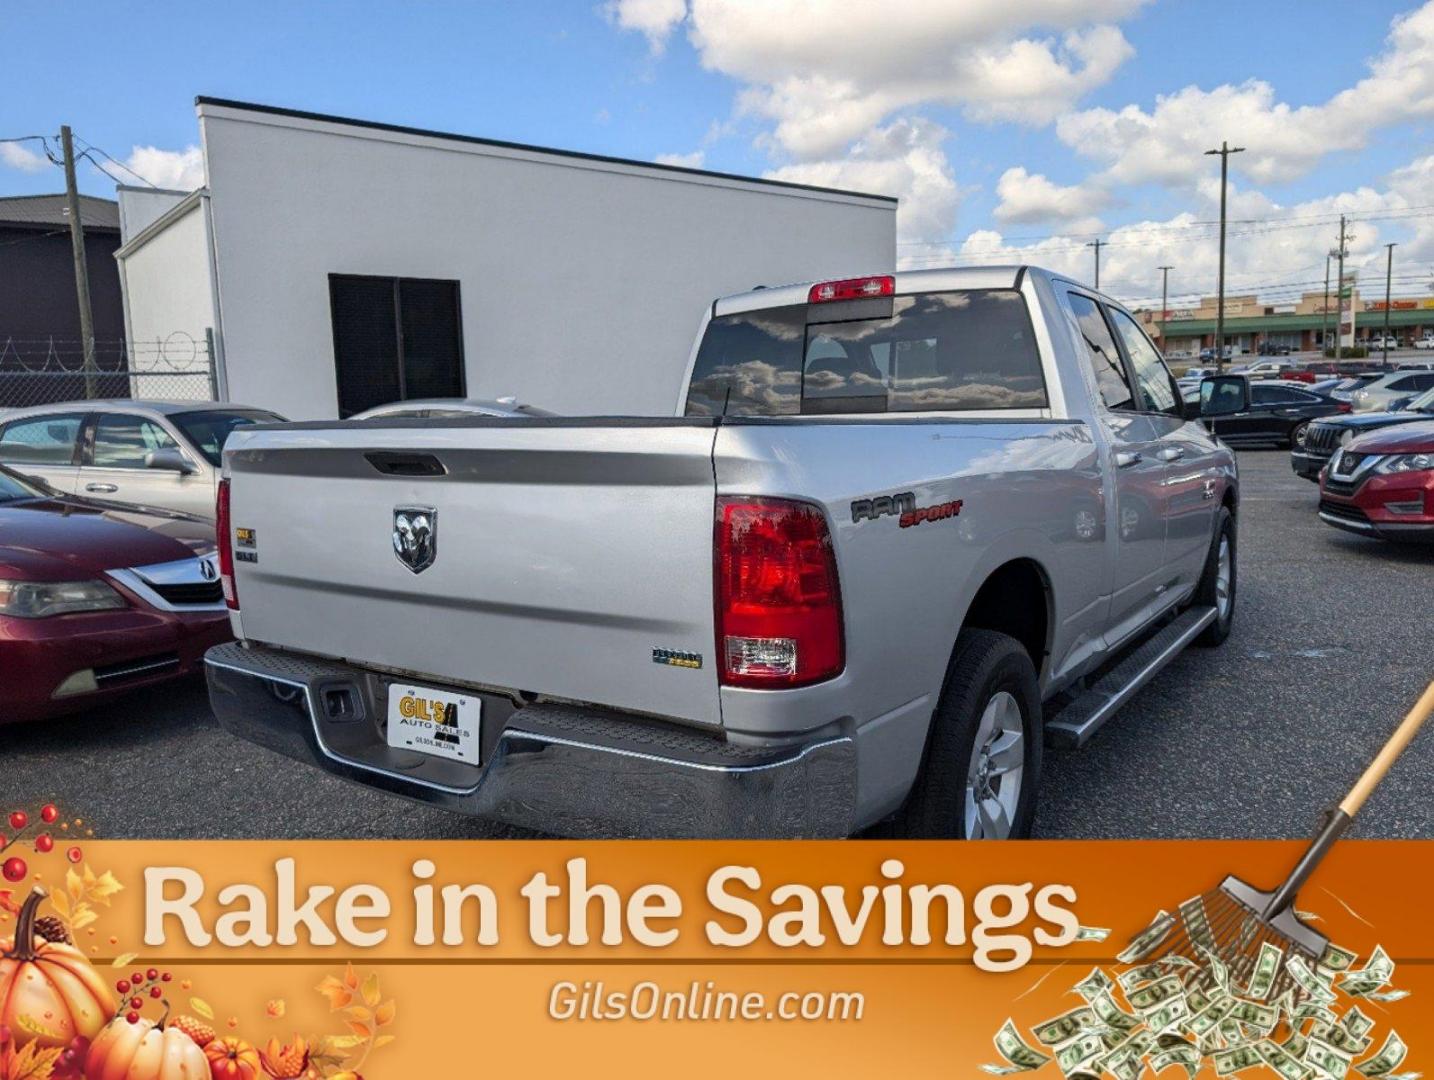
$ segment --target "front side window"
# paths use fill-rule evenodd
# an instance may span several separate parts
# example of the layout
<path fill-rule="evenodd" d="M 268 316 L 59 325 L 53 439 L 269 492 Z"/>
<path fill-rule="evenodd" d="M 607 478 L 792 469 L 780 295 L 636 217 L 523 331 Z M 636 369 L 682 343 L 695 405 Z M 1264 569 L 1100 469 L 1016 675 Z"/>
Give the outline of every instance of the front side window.
<path fill-rule="evenodd" d="M 1088 360 L 1093 370 L 1101 397 L 1108 409 L 1129 409 L 1134 407 L 1134 399 L 1114 339 L 1097 303 L 1093 299 L 1077 293 L 1068 293 L 1068 302 L 1084 342 Z"/>
<path fill-rule="evenodd" d="M 50 465 L 70 465 L 73 461 L 77 439 L 84 418 L 82 414 L 65 414 L 18 420 L 0 429 L 0 463 L 9 464 Z"/>
<path fill-rule="evenodd" d="M 104 414 L 95 425 L 92 465 L 98 467 L 144 469 L 146 455 L 152 451 L 177 447 L 175 440 L 160 426 L 143 417 L 123 414 Z"/>
<path fill-rule="evenodd" d="M 171 420 L 191 444 L 211 466 L 218 467 L 221 463 L 222 449 L 229 434 L 239 428 L 262 423 L 282 423 L 282 418 L 275 414 L 260 410 L 240 411 L 216 410 L 207 410 L 172 415 Z"/>
<path fill-rule="evenodd" d="M 868 318 L 872 308 L 804 304 L 715 318 L 709 324 L 690 379 L 686 415 L 815 415 L 961 411 L 1042 408 L 1048 401 L 1040 360 L 1024 298 L 1016 290 L 962 290 L 897 297 L 890 303 L 890 313 Z"/>
<path fill-rule="evenodd" d="M 1173 412 L 1176 406 L 1176 395 L 1169 373 L 1160 354 L 1132 318 L 1120 309 L 1107 308 L 1125 346 L 1130 361 L 1143 409 L 1149 412 Z"/>

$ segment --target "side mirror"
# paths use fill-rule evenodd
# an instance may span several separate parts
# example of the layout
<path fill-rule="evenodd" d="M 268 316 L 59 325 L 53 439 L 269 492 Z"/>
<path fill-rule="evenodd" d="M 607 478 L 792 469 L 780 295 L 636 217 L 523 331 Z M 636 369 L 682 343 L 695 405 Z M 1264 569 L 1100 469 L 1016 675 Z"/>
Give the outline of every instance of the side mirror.
<path fill-rule="evenodd" d="M 144 465 L 148 469 L 177 472 L 186 475 L 192 474 L 197 471 L 195 466 L 180 449 L 172 447 L 168 447 L 147 452 L 144 459 Z"/>
<path fill-rule="evenodd" d="M 1200 388 L 1200 416 L 1207 417 L 1226 416 L 1246 411 L 1249 407 L 1250 395 L 1248 379 L 1242 375 L 1224 375 L 1203 379 Z"/>

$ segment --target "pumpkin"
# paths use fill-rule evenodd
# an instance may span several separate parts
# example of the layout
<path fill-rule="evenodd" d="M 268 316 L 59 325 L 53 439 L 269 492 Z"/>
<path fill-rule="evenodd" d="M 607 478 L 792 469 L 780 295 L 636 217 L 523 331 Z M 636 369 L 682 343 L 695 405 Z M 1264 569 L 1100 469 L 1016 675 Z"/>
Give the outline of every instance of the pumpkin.
<path fill-rule="evenodd" d="M 68 944 L 49 941 L 35 933 L 37 909 L 47 893 L 37 886 L 26 900 L 19 915 L 14 938 L 0 943 L 0 1027 L 8 1027 L 16 1048 L 33 1041 L 43 1048 L 68 1046 L 77 1036 L 93 1040 L 116 1009 L 110 990 L 78 948 Z"/>
<path fill-rule="evenodd" d="M 208 1057 L 210 1072 L 214 1080 L 261 1080 L 264 1076 L 261 1070 L 259 1053 L 252 1045 L 234 1036 L 213 1039 L 206 1045 L 203 1052 Z"/>
<path fill-rule="evenodd" d="M 91 1044 L 85 1064 L 85 1080 L 209 1080 L 210 1067 L 204 1051 L 181 1028 L 143 1018 L 132 1024 L 123 1015 L 111 1021 Z"/>

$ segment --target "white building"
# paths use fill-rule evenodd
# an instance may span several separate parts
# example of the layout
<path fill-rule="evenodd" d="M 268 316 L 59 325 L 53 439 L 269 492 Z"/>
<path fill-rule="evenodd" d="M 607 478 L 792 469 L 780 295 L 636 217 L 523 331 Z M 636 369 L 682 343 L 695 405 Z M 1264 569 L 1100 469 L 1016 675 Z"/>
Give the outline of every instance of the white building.
<path fill-rule="evenodd" d="M 220 392 L 230 400 L 273 409 L 294 419 L 330 418 L 401 397 L 510 396 L 564 413 L 671 414 L 698 324 L 713 298 L 755 286 L 886 271 L 895 265 L 895 199 L 630 161 L 202 98 L 197 107 L 208 185 L 191 194 L 120 189 L 125 241 L 118 253 L 130 340 L 175 342 L 214 336 Z"/>

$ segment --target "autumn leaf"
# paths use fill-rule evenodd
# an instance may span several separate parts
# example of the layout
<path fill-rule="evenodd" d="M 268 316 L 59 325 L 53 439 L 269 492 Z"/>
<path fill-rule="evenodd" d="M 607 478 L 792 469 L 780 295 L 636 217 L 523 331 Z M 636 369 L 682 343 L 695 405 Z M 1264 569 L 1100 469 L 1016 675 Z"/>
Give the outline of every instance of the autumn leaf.
<path fill-rule="evenodd" d="M 377 1036 L 373 1044 L 375 1049 L 380 1048 L 394 1041 L 396 1036 L 389 1034 Z"/>
<path fill-rule="evenodd" d="M 359 986 L 359 979 L 351 962 L 346 967 L 343 979 L 345 985 L 351 989 L 357 989 Z"/>
<path fill-rule="evenodd" d="M 70 923 L 71 931 L 81 929 L 97 921 L 98 915 L 87 905 L 83 904 L 76 908 Z"/>
<path fill-rule="evenodd" d="M 50 903 L 63 920 L 68 921 L 71 913 L 70 903 L 68 895 L 64 893 L 55 893 L 50 896 Z"/>
<path fill-rule="evenodd" d="M 8 911 L 12 914 L 19 915 L 22 906 L 14 901 L 12 890 L 0 890 L 0 910 Z"/>
<path fill-rule="evenodd" d="M 345 1016 L 352 1020 L 367 1023 L 372 1020 L 372 1015 L 369 1009 L 363 1006 L 353 1006 L 345 1010 Z"/>
<path fill-rule="evenodd" d="M 362 982 L 362 996 L 365 1003 L 371 1007 L 377 1005 L 381 998 L 380 984 L 377 973 L 370 973 Z"/>
<path fill-rule="evenodd" d="M 349 1029 L 362 1040 L 368 1040 L 372 1035 L 372 1029 L 367 1025 L 356 1020 L 350 1020 L 346 1022 Z"/>
<path fill-rule="evenodd" d="M 80 874 L 71 867 L 66 873 L 66 890 L 70 898 L 77 903 L 84 898 L 84 884 Z"/>
<path fill-rule="evenodd" d="M 283 1017 L 286 1012 L 286 1003 L 284 999 L 274 999 L 269 1001 L 266 1006 L 266 1012 L 269 1017 L 277 1019 Z"/>
<path fill-rule="evenodd" d="M 375 1011 L 374 1018 L 379 1027 L 385 1026 L 393 1022 L 396 1012 L 396 1004 L 394 1000 L 390 999 L 379 1006 Z"/>
<path fill-rule="evenodd" d="M 127 967 L 136 959 L 137 955 L 135 952 L 128 952 L 118 956 L 112 961 L 110 966 L 117 968 Z"/>
<path fill-rule="evenodd" d="M 197 1014 L 204 1019 L 212 1021 L 215 1017 L 215 1013 L 211 1005 L 203 999 L 196 997 L 190 998 L 190 1008 Z"/>
<path fill-rule="evenodd" d="M 317 991 L 329 1001 L 331 1011 L 336 1011 L 349 1005 L 353 999 L 352 991 L 346 987 L 344 983 L 334 976 L 326 976 L 322 982 L 316 987 Z"/>
<path fill-rule="evenodd" d="M 59 1046 L 40 1049 L 39 1043 L 31 1042 L 17 1052 L 10 1054 L 4 1076 L 6 1080 L 49 1080 L 65 1047 Z"/>
<path fill-rule="evenodd" d="M 97 877 L 93 877 L 87 864 L 85 869 L 87 892 L 87 898 L 108 906 L 114 895 L 123 889 L 123 885 L 117 880 L 111 871 L 105 871 Z"/>
<path fill-rule="evenodd" d="M 336 1061 L 342 1055 L 335 1052 L 353 1049 L 362 1044 L 365 1040 L 357 1035 L 343 1035 L 326 1037 L 317 1056 L 333 1057 Z"/>

